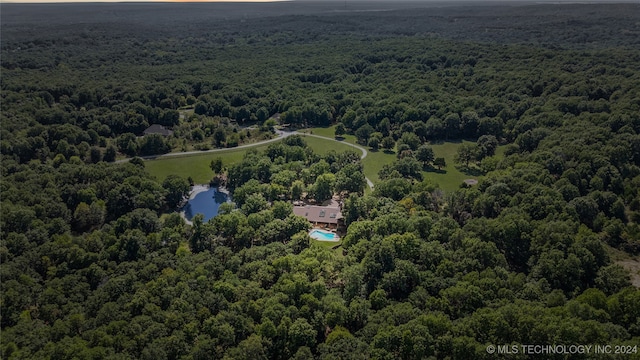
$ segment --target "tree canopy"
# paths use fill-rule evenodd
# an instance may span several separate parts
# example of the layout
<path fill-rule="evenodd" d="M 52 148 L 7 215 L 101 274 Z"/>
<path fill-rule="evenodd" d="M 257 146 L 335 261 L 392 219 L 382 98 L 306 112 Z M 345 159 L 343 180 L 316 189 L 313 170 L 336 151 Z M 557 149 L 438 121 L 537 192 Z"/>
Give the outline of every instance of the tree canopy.
<path fill-rule="evenodd" d="M 639 38 L 632 33 L 640 19 L 636 4 L 567 4 L 452 6 L 365 4 L 292 4 L 2 4 L 0 182 L 0 357 L 10 359 L 84 358 L 107 359 L 363 359 L 488 358 L 488 344 L 602 344 L 635 346 L 640 340 L 640 292 L 624 266 L 640 253 L 640 195 Z M 294 127 L 336 125 L 335 135 L 395 154 L 393 162 L 379 167 L 379 180 L 368 190 L 358 152 L 313 151 L 300 135 L 244 151 L 243 158 L 212 157 L 211 167 L 231 193 L 234 203 L 222 204 L 220 213 L 207 223 L 197 214 L 188 225 L 175 210 L 187 197 L 191 184 L 180 173 L 158 180 L 147 172 L 143 158 L 161 153 L 237 146 L 271 138 L 278 121 Z M 340 243 L 323 243 L 309 238 L 310 221 L 293 213 L 294 200 L 314 204 L 336 197 L 341 205 Z M 465 171 L 482 173 L 478 185 L 445 192 L 423 176 L 428 171 L 446 171 L 446 160 L 431 149 L 443 141 L 458 143 L 456 161 Z M 152 125 L 162 125 L 174 133 L 143 135 Z"/>

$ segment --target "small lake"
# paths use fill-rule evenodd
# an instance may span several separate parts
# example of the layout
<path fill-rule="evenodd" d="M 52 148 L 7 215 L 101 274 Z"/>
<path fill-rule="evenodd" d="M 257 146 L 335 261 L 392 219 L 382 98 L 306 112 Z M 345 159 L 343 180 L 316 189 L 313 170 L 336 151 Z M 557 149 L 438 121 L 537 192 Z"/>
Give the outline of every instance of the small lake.
<path fill-rule="evenodd" d="M 222 204 L 229 201 L 229 195 L 225 193 L 218 191 L 218 188 L 211 187 L 205 191 L 200 192 L 191 199 L 188 202 L 183 209 L 186 219 L 190 221 L 197 214 L 203 214 L 204 218 L 204 222 L 206 222 L 218 214 L 220 204 Z"/>

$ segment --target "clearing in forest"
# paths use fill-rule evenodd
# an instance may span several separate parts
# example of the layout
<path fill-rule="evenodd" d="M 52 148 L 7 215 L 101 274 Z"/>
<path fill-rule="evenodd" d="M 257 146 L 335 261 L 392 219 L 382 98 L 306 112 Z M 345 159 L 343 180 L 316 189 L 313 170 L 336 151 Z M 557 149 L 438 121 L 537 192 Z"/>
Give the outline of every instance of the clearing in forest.
<path fill-rule="evenodd" d="M 435 168 L 423 172 L 424 178 L 432 180 L 435 183 L 439 184 L 440 188 L 446 191 L 453 191 L 459 188 L 465 179 L 479 179 L 482 177 L 476 172 L 468 172 L 458 168 L 454 163 L 454 157 L 460 145 L 464 143 L 474 143 L 469 141 L 459 141 L 455 142 L 445 142 L 431 145 L 434 151 L 435 157 L 443 157 L 447 165 L 439 170 Z M 373 152 L 370 148 L 365 147 L 368 152 L 367 156 L 363 159 L 364 173 L 374 184 L 380 181 L 378 174 L 384 165 L 392 163 L 396 159 L 396 155 L 394 151 L 386 151 L 382 149 Z M 334 138 L 335 134 L 335 126 L 321 128 L 313 128 L 299 131 L 307 132 L 317 135 Z M 343 135 L 341 141 L 353 144 L 357 143 L 354 135 Z M 502 156 L 502 147 L 498 147 L 496 152 L 497 156 Z"/>

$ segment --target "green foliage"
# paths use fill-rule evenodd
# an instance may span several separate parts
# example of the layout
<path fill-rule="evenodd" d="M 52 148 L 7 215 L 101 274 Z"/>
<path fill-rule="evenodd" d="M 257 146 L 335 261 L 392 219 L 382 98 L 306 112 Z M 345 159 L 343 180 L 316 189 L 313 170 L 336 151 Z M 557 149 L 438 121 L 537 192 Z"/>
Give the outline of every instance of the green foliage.
<path fill-rule="evenodd" d="M 464 165 L 465 167 L 469 167 L 469 162 L 476 159 L 478 156 L 478 146 L 466 143 L 461 145 L 458 149 L 454 158 L 454 162 L 460 165 Z"/>
<path fill-rule="evenodd" d="M 498 141 L 495 136 L 491 135 L 484 135 L 479 137 L 477 142 L 478 150 L 477 159 L 480 160 L 484 159 L 485 157 L 489 157 L 494 155 L 498 145 Z"/>
<path fill-rule="evenodd" d="M 432 148 L 424 145 L 422 145 L 417 149 L 416 154 L 416 159 L 422 162 L 425 166 L 430 164 L 435 161 L 435 156 Z"/>
<path fill-rule="evenodd" d="M 623 4 L 562 6 L 550 16 L 546 5 L 532 6 L 524 18 L 516 8 L 493 5 L 464 10 L 393 4 L 408 9 L 338 13 L 328 4 L 291 6 L 273 3 L 245 5 L 203 4 L 188 9 L 180 5 L 36 5 L 4 4 L 2 54 L 0 270 L 1 356 L 5 358 L 276 359 L 362 359 L 487 358 L 485 344 L 636 344 L 640 337 L 640 291 L 630 285 L 628 270 L 614 263 L 608 251 L 639 252 L 640 150 L 637 91 L 638 37 L 620 36 L 638 24 L 637 8 Z M 189 191 L 189 180 L 204 184 L 221 172 L 237 205 L 222 204 L 220 214 L 206 224 L 197 215 L 188 226 L 177 213 L 162 213 L 179 205 Z M 320 246 L 309 238 L 310 222 L 292 214 L 291 200 L 323 200 L 342 195 L 341 242 Z M 113 164 L 117 158 L 248 144 L 270 138 L 277 118 L 296 127 L 315 126 L 314 135 L 343 137 L 345 143 L 309 136 L 293 136 L 258 148 L 146 162 L 139 158 Z M 376 148 L 360 164 L 360 152 L 342 151 L 356 141 Z M 173 136 L 141 135 L 150 124 L 161 124 L 172 129 Z M 478 177 L 477 186 L 457 190 L 462 179 Z M 372 193 L 365 195 L 364 174 L 376 183 Z M 80 13 L 85 30 L 55 24 L 78 23 Z M 388 4 L 367 4 L 366 10 L 387 9 Z M 504 32 L 486 29 L 487 18 Z M 576 17 L 588 27 L 569 26 Z M 426 18 L 458 21 L 413 21 Z"/>
<path fill-rule="evenodd" d="M 442 167 L 446 166 L 446 162 L 444 158 L 442 157 L 438 157 L 433 160 L 433 162 L 434 166 L 438 167 L 438 170 L 441 170 Z"/>
<path fill-rule="evenodd" d="M 211 159 L 210 167 L 212 171 L 216 174 L 218 174 L 222 171 L 223 167 L 223 162 L 222 158 L 218 157 L 217 157 L 212 160 Z"/>
<path fill-rule="evenodd" d="M 313 196 L 316 201 L 320 203 L 325 201 L 331 199 L 336 180 L 336 176 L 330 173 L 324 173 L 317 177 L 312 189 Z"/>
<path fill-rule="evenodd" d="M 400 177 L 391 177 L 390 179 L 379 183 L 375 188 L 374 195 L 379 196 L 387 197 L 395 200 L 399 200 L 403 198 L 408 195 L 411 190 L 411 185 L 409 181 Z"/>
<path fill-rule="evenodd" d="M 335 191 L 339 193 L 343 191 L 351 193 L 357 193 L 362 194 L 366 185 L 365 175 L 362 172 L 361 167 L 356 164 L 349 164 L 340 169 L 336 174 Z"/>
<path fill-rule="evenodd" d="M 367 124 L 363 125 L 355 131 L 356 138 L 357 138 L 359 143 L 363 144 L 367 144 L 370 136 L 375 130 L 371 125 Z"/>
<path fill-rule="evenodd" d="M 395 147 L 395 142 L 392 137 L 386 136 L 388 137 L 384 137 L 381 141 L 381 146 L 388 151 L 389 151 Z"/>
<path fill-rule="evenodd" d="M 190 186 L 187 180 L 177 175 L 169 175 L 162 183 L 163 188 L 168 192 L 165 197 L 169 208 L 174 208 L 181 204 L 185 197 L 189 196 Z"/>
<path fill-rule="evenodd" d="M 335 128 L 335 135 L 336 137 L 340 137 L 346 133 L 346 129 L 343 123 L 338 123 Z"/>

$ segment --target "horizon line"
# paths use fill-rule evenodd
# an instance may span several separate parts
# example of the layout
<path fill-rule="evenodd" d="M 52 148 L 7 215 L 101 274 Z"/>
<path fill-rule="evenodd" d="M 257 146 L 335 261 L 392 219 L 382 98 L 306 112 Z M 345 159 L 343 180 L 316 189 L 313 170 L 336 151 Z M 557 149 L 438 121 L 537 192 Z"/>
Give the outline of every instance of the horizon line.
<path fill-rule="evenodd" d="M 1 0 L 0 4 L 30 4 L 34 5 L 41 4 L 95 4 L 136 3 L 140 4 L 149 3 L 248 3 L 271 3 L 294 2 L 325 2 L 329 3 L 333 2 L 346 3 L 347 0 L 99 0 L 96 1 L 88 0 L 18 0 Z M 616 4 L 637 3 L 637 0 L 399 0 L 348 0 L 350 3 L 382 3 L 387 2 L 392 3 L 396 2 L 411 3 L 502 3 L 506 4 L 511 3 L 517 3 L 522 4 L 526 3 L 535 4 Z"/>

